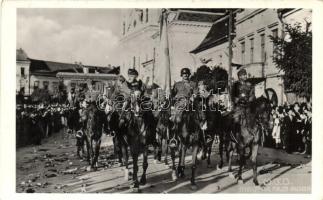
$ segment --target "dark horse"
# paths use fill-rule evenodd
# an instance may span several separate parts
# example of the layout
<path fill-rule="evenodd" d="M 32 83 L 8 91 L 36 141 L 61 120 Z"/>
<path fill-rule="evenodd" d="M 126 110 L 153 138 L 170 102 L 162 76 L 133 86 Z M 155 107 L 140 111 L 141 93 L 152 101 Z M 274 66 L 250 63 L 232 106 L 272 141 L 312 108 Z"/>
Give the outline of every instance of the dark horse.
<path fill-rule="evenodd" d="M 128 166 L 128 146 L 126 136 L 126 131 L 124 125 L 119 123 L 120 118 L 122 111 L 122 106 L 118 106 L 118 99 L 116 98 L 114 99 L 109 99 L 106 103 L 105 111 L 106 115 L 106 122 L 105 126 L 106 132 L 110 134 L 113 138 L 114 150 L 114 154 L 118 156 L 118 159 L 120 166 Z M 128 172 L 126 172 L 125 178 L 128 180 Z M 120 96 L 123 100 L 123 95 L 122 97 Z"/>
<path fill-rule="evenodd" d="M 154 145 L 156 139 L 155 128 L 153 120 L 154 120 L 153 115 L 151 109 L 144 109 L 143 106 L 146 103 L 136 95 L 131 95 L 130 108 L 122 112 L 120 117 L 119 126 L 126 128 L 126 141 L 130 148 L 130 152 L 133 160 L 133 181 L 134 185 L 133 189 L 135 193 L 139 191 L 139 184 L 144 185 L 146 184 L 146 171 L 148 167 L 148 145 Z M 141 152 L 143 155 L 143 173 L 139 182 L 137 177 L 138 171 L 138 158 Z"/>
<path fill-rule="evenodd" d="M 181 122 L 178 125 L 177 133 L 179 137 L 179 163 L 177 169 L 177 174 L 179 178 L 184 177 L 185 162 L 185 158 L 186 152 L 189 147 L 192 147 L 192 160 L 191 185 L 192 189 L 196 189 L 196 185 L 195 181 L 197 162 L 197 154 L 199 149 L 202 145 L 202 138 L 201 136 L 202 132 L 202 128 L 206 122 L 206 117 L 204 101 L 200 98 L 195 98 L 190 104 L 194 106 L 187 106 L 190 107 L 186 110 L 183 110 Z"/>
<path fill-rule="evenodd" d="M 168 152 L 170 149 L 172 164 L 172 179 L 175 181 L 177 178 L 176 171 L 175 158 L 175 154 L 178 147 L 178 137 L 174 131 L 170 131 L 170 128 L 172 123 L 170 119 L 171 115 L 170 104 L 170 100 L 165 98 L 161 103 L 161 105 L 158 105 L 154 107 L 154 114 L 157 122 L 156 127 L 156 137 L 157 147 L 155 153 L 155 159 L 161 161 L 161 156 L 162 152 L 166 152 L 165 153 L 164 161 L 165 165 L 168 165 Z"/>
<path fill-rule="evenodd" d="M 272 125 L 270 118 L 270 112 L 271 110 L 270 101 L 266 98 L 262 96 L 250 103 L 248 107 L 246 107 L 244 114 L 241 116 L 239 124 L 234 124 L 233 115 L 231 114 L 224 116 L 223 120 L 224 124 L 225 138 L 227 150 L 227 156 L 229 160 L 228 165 L 228 171 L 231 172 L 232 170 L 231 165 L 232 157 L 234 149 L 236 149 L 238 154 L 239 168 L 237 176 L 238 180 L 238 183 L 243 183 L 242 174 L 242 169 L 245 164 L 247 159 L 251 158 L 252 165 L 253 171 L 253 181 L 255 185 L 259 185 L 257 177 L 257 158 L 258 148 L 261 141 L 261 137 L 263 132 L 271 129 Z M 248 155 L 244 155 L 247 147 L 250 150 Z M 238 126 L 238 129 L 234 128 Z"/>
<path fill-rule="evenodd" d="M 222 118 L 221 113 L 219 109 L 219 105 L 215 100 L 211 94 L 210 96 L 209 96 L 205 99 L 206 101 L 206 115 L 207 125 L 206 130 L 202 130 L 203 142 L 203 150 L 202 159 L 207 159 L 207 167 L 211 169 L 211 156 L 212 146 L 215 140 L 216 143 L 220 142 L 219 146 L 220 152 L 222 151 L 222 147 L 221 138 L 223 136 L 221 127 L 221 120 Z M 219 166 L 221 169 L 222 165 L 221 162 Z"/>
<path fill-rule="evenodd" d="M 101 139 L 106 118 L 105 115 L 104 111 L 100 110 L 97 106 L 95 102 L 90 102 L 90 103 L 86 109 L 85 113 L 85 120 L 83 126 L 85 133 L 86 138 L 85 139 L 87 150 L 87 157 L 90 165 L 90 169 L 96 169 L 99 153 L 101 143 Z"/>

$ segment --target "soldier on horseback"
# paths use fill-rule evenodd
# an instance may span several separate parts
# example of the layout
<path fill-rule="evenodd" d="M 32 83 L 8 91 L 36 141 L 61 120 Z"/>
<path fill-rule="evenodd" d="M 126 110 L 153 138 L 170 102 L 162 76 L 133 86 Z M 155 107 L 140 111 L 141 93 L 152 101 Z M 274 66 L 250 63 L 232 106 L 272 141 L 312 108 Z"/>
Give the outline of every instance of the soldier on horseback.
<path fill-rule="evenodd" d="M 189 79 L 191 74 L 190 70 L 187 68 L 183 68 L 182 67 L 181 72 L 182 81 L 176 82 L 173 87 L 171 96 L 174 98 L 174 106 L 175 110 L 174 114 L 171 118 L 171 120 L 174 124 L 172 130 L 176 130 L 177 129 L 177 125 L 181 122 L 182 118 L 182 114 L 185 109 L 186 109 L 189 102 L 193 95 L 197 93 L 197 88 L 196 83 L 192 81 Z"/>
<path fill-rule="evenodd" d="M 255 90 L 253 86 L 250 82 L 247 81 L 247 73 L 245 69 L 241 69 L 238 73 L 238 81 L 234 83 L 232 91 L 233 109 L 234 110 L 233 115 L 235 125 L 237 125 L 241 124 L 241 119 L 246 117 L 243 116 L 247 116 L 250 111 L 249 107 L 250 103 L 256 99 L 255 94 Z M 236 131 L 238 131 L 239 126 L 236 126 Z"/>

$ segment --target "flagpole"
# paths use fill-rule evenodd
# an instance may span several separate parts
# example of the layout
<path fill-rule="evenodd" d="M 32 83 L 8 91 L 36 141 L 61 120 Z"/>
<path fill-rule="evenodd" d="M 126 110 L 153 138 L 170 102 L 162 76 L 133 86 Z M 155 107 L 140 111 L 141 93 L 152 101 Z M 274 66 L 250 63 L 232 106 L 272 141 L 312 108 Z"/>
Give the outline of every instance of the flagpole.
<path fill-rule="evenodd" d="M 229 106 L 232 107 L 232 100 L 231 96 L 232 88 L 232 53 L 232 28 L 233 18 L 232 20 L 233 14 L 232 9 L 229 9 L 229 25 L 228 30 L 229 34 L 228 34 L 229 52 L 229 66 L 228 73 L 228 94 Z"/>
<path fill-rule="evenodd" d="M 168 30 L 168 17 L 169 11 L 166 9 L 162 9 L 161 32 L 161 39 L 163 43 L 164 41 L 163 47 L 164 61 L 165 73 L 164 75 L 165 80 L 164 85 L 165 83 L 165 91 L 167 95 L 170 95 L 171 91 L 171 77 L 170 62 L 169 49 Z M 162 38 L 163 37 L 165 38 Z"/>

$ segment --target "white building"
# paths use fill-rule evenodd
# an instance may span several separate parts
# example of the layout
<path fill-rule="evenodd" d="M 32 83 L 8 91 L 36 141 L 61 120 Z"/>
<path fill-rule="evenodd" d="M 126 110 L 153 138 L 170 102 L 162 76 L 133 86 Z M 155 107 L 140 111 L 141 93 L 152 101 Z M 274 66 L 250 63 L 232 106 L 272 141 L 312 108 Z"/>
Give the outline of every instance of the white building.
<path fill-rule="evenodd" d="M 256 88 L 258 95 L 264 94 L 277 104 L 282 104 L 288 100 L 291 104 L 297 99 L 293 98 L 286 98 L 286 92 L 284 88 L 282 76 L 283 72 L 279 70 L 273 62 L 273 58 L 274 46 L 269 36 L 281 37 L 286 35 L 282 25 L 288 23 L 293 25 L 296 22 L 300 22 L 304 30 L 306 26 L 306 21 L 311 23 L 311 11 L 302 9 L 240 9 L 234 17 L 235 35 L 232 46 L 233 50 L 233 63 L 241 64 L 247 71 L 249 78 L 265 78 L 265 81 L 260 84 L 258 84 Z M 221 66 L 228 71 L 229 65 L 228 50 L 229 46 L 227 36 L 221 34 L 216 35 L 217 31 L 223 31 L 229 23 L 222 23 L 223 19 L 219 19 L 215 23 L 206 37 L 192 52 L 196 55 L 197 60 L 213 60 L 207 64 L 210 66 Z M 233 67 L 232 74 L 234 79 L 237 80 L 237 68 Z M 227 35 L 229 33 L 225 31 Z"/>
<path fill-rule="evenodd" d="M 139 73 L 139 77 L 145 82 L 151 83 L 153 81 L 158 83 L 158 76 L 162 76 L 162 74 L 158 74 L 158 63 L 160 35 L 159 37 L 160 26 L 159 22 L 161 13 L 161 9 L 125 9 L 122 14 L 123 18 L 121 35 L 122 33 L 120 53 L 122 57 L 121 70 L 121 74 L 126 75 L 128 68 L 136 68 Z M 196 59 L 189 52 L 198 45 L 208 32 L 213 22 L 223 14 L 223 9 L 209 9 L 189 10 L 171 9 L 171 13 L 169 16 L 168 33 L 172 82 L 180 80 L 180 68 L 187 67 L 194 71 L 196 66 Z"/>
<path fill-rule="evenodd" d="M 16 50 L 16 92 L 17 94 L 20 90 L 21 91 L 25 94 L 23 95 L 29 95 L 30 93 L 29 86 L 30 82 L 29 77 L 29 71 L 30 61 L 26 53 L 25 53 L 21 48 Z"/>

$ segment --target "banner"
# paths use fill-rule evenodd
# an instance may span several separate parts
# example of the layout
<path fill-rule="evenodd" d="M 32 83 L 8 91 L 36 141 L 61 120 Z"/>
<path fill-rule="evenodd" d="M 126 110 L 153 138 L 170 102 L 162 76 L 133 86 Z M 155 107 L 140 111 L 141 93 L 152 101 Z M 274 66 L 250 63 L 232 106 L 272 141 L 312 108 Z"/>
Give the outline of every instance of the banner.
<path fill-rule="evenodd" d="M 161 88 L 165 90 L 167 94 L 170 94 L 171 88 L 171 75 L 170 66 L 169 45 L 168 39 L 167 22 L 168 24 L 167 19 L 168 13 L 166 9 L 163 9 L 161 14 L 160 23 L 160 37 L 159 50 L 159 54 L 157 62 L 156 79 L 156 83 L 161 86 Z"/>

